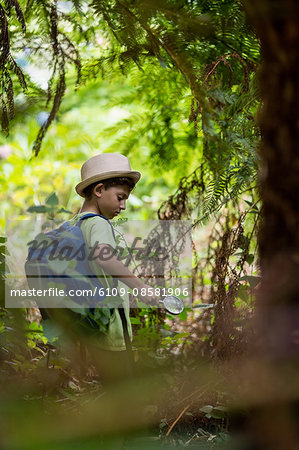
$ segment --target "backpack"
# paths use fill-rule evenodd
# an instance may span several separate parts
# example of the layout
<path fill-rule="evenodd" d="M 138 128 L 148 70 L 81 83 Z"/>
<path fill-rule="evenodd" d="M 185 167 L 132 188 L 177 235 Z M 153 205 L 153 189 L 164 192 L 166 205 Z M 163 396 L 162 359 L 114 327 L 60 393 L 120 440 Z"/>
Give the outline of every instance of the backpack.
<path fill-rule="evenodd" d="M 28 283 L 30 289 L 34 288 L 39 289 L 48 289 L 52 287 L 52 291 L 59 289 L 63 289 L 67 298 L 62 300 L 65 308 L 69 298 L 78 305 L 79 310 L 71 308 L 76 312 L 94 317 L 95 312 L 95 308 L 100 306 L 102 314 L 97 311 L 96 316 L 106 316 L 104 322 L 108 323 L 110 318 L 111 309 L 103 307 L 103 302 L 106 297 L 106 291 L 97 276 L 93 274 L 89 265 L 88 256 L 88 250 L 86 246 L 81 228 L 82 222 L 90 217 L 99 216 L 108 221 L 112 229 L 113 235 L 115 240 L 114 230 L 109 220 L 105 217 L 99 214 L 89 213 L 79 218 L 75 225 L 71 225 L 68 221 L 64 223 L 59 227 L 46 233 L 39 233 L 32 241 L 28 243 L 28 254 L 25 266 L 25 271 Z M 48 315 L 43 307 L 47 308 L 48 304 L 43 305 L 42 298 L 39 303 L 40 308 L 43 318 Z M 69 293 L 79 291 L 85 291 L 86 295 L 70 297 Z M 54 300 L 54 294 L 52 299 L 48 296 L 48 301 Z M 96 292 L 96 297 L 92 294 Z"/>
<path fill-rule="evenodd" d="M 64 223 L 58 228 L 46 233 L 41 233 L 36 236 L 34 240 L 28 243 L 28 255 L 25 264 L 25 271 L 29 287 L 31 288 L 46 289 L 54 282 L 59 284 L 63 284 L 66 291 L 73 290 L 89 290 L 96 287 L 98 292 L 103 293 L 97 297 L 97 301 L 101 303 L 106 297 L 106 292 L 102 284 L 96 275 L 92 273 L 87 257 L 87 251 L 86 246 L 81 228 L 82 221 L 95 216 L 99 216 L 107 220 L 111 227 L 114 239 L 116 241 L 114 230 L 110 222 L 106 217 L 99 214 L 89 213 L 79 218 L 75 225 L 71 225 L 68 221 Z M 107 307 L 96 308 L 95 299 L 87 295 L 84 298 L 84 306 L 89 306 L 88 308 L 78 309 L 70 308 L 74 312 L 81 314 L 81 323 L 85 326 L 91 327 L 99 331 L 105 331 L 110 321 L 110 317 L 115 307 L 118 309 L 123 327 L 124 338 L 129 360 L 131 366 L 133 366 L 132 348 L 128 332 L 127 322 L 123 308 L 116 304 L 113 308 Z M 39 307 L 43 319 L 51 318 L 51 314 L 44 308 Z M 59 262 L 53 263 L 55 254 L 59 257 Z M 79 304 L 83 305 L 78 298 L 73 298 Z M 39 246 L 41 243 L 46 244 L 41 250 Z M 62 258 L 67 255 L 67 259 Z M 75 273 L 79 274 L 74 276 Z"/>

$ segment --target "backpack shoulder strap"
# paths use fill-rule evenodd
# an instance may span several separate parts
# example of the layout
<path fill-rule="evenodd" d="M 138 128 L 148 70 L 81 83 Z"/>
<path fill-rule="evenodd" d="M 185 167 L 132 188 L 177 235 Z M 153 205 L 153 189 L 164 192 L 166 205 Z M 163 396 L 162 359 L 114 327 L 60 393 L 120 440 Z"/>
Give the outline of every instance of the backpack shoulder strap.
<path fill-rule="evenodd" d="M 80 226 L 83 220 L 88 219 L 88 218 L 98 216 L 103 217 L 105 217 L 99 214 L 92 213 L 88 213 L 84 215 L 79 218 L 77 224 Z"/>

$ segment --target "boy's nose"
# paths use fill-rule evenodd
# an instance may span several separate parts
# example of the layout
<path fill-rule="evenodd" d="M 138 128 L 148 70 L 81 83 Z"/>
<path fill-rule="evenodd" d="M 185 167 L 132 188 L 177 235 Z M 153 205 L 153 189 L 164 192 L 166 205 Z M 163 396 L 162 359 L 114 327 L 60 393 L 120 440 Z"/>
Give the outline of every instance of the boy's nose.
<path fill-rule="evenodd" d="M 126 200 L 121 200 L 120 205 L 120 209 L 125 210 L 126 208 Z"/>

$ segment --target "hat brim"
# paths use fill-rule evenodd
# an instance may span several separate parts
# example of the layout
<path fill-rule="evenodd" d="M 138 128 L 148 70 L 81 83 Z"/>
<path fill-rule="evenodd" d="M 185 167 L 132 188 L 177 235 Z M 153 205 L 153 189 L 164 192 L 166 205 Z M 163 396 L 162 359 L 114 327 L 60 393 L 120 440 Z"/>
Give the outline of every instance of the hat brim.
<path fill-rule="evenodd" d="M 134 183 L 136 184 L 139 180 L 141 176 L 140 172 L 134 171 L 112 171 L 108 172 L 105 172 L 105 174 L 93 175 L 95 176 L 90 177 L 83 181 L 77 184 L 75 188 L 76 192 L 82 197 L 84 197 L 83 192 L 84 189 L 91 184 L 96 183 L 94 182 L 100 181 L 111 178 L 120 177 L 125 177 L 133 179 Z"/>

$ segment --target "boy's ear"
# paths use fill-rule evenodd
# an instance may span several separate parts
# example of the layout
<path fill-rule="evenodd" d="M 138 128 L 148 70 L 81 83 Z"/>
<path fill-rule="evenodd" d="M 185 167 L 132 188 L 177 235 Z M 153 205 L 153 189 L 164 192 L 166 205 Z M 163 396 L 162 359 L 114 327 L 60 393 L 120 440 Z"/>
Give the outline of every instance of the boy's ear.
<path fill-rule="evenodd" d="M 96 185 L 93 190 L 93 194 L 98 197 L 101 197 L 102 195 L 102 188 L 104 187 L 103 183 L 100 183 Z"/>

